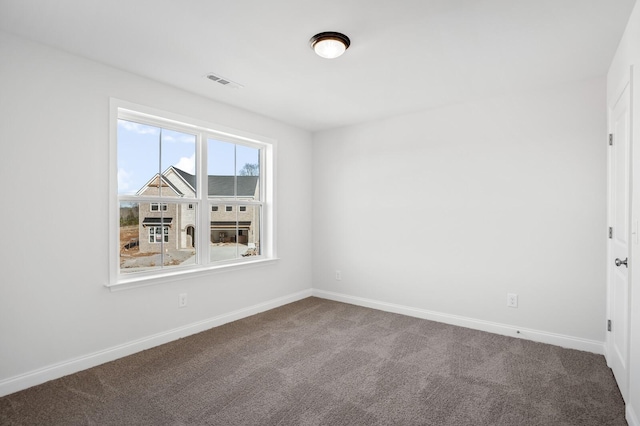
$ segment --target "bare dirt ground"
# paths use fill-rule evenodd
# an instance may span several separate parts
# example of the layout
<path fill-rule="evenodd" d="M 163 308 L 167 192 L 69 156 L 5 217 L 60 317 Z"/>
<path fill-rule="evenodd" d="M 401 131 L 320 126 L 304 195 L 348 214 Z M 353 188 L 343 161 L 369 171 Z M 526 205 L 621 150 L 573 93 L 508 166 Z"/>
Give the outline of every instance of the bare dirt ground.
<path fill-rule="evenodd" d="M 134 257 L 140 254 L 138 245 L 135 245 L 129 249 L 124 246 L 135 241 L 139 241 L 139 229 L 137 225 L 128 226 L 120 227 L 120 256 L 130 257 Z"/>

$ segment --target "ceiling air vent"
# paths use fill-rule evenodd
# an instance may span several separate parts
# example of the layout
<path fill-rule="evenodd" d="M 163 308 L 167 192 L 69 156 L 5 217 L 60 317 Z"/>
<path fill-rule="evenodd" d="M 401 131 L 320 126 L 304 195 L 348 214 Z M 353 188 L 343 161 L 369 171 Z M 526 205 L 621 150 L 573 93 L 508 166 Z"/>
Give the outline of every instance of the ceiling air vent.
<path fill-rule="evenodd" d="M 228 79 L 212 73 L 210 73 L 205 76 L 212 81 L 216 82 L 227 87 L 234 88 L 234 89 L 243 88 L 244 86 L 238 83 L 232 81 Z"/>

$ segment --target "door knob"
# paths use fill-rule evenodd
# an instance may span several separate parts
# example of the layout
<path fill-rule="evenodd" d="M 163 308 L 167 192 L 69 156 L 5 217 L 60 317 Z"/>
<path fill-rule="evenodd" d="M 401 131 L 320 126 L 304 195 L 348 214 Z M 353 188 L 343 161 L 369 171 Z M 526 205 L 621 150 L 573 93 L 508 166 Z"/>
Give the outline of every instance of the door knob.
<path fill-rule="evenodd" d="M 619 267 L 619 266 L 624 265 L 628 268 L 628 263 L 627 265 L 628 258 L 625 258 L 625 260 L 621 260 L 618 258 L 616 258 L 615 261 L 615 265 Z"/>

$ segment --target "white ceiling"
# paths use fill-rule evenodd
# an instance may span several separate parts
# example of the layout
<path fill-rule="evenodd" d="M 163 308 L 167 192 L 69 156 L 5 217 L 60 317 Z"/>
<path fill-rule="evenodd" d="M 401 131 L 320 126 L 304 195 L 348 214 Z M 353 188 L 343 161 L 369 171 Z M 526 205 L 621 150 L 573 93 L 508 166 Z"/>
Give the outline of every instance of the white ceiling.
<path fill-rule="evenodd" d="M 635 0 L 180 0 L 0 0 L 0 29 L 166 83 L 312 131 L 338 127 L 504 93 L 535 89 L 606 74 Z M 330 61 L 316 56 L 307 44 L 311 36 L 324 30 L 347 33 L 353 44 L 342 57 Z M 210 71 L 244 85 L 243 89 L 230 89 L 203 77 Z"/>

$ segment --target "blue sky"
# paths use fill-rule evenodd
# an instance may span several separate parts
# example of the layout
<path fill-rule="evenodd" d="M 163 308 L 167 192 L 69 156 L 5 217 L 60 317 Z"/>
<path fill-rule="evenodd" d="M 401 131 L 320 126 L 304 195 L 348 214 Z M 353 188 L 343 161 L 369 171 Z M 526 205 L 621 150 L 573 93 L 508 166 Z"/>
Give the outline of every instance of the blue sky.
<path fill-rule="evenodd" d="M 195 175 L 196 153 L 196 137 L 190 134 L 173 131 L 152 126 L 118 119 L 118 194 L 134 194 L 157 173 L 165 171 L 169 166 L 174 166 Z M 246 163 L 257 164 L 259 149 L 208 139 L 208 175 L 235 175 Z"/>

